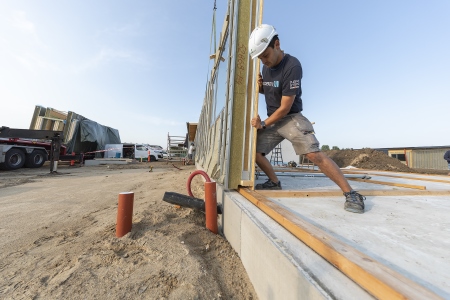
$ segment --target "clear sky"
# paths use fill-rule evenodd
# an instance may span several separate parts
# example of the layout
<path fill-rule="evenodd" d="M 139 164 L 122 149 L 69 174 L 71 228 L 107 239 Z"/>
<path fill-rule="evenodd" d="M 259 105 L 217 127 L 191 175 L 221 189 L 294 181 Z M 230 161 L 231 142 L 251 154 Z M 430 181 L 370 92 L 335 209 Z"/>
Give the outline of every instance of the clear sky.
<path fill-rule="evenodd" d="M 209 63 L 213 0 L 167 1 L 142 0 L 130 1 L 106 0 L 87 1 L 25 0 L 0 0 L 0 125 L 28 129 L 35 105 L 75 112 L 99 123 L 119 130 L 123 142 L 142 142 L 167 146 L 167 135 L 185 135 L 187 122 L 197 122 L 203 102 Z M 263 22 L 276 26 L 283 50 L 299 58 L 303 66 L 303 92 L 304 114 L 313 122 L 320 143 L 343 148 L 422 146 L 450 145 L 450 0 L 381 0 L 363 1 L 359 0 L 285 1 L 265 0 Z M 217 0 L 217 33 L 221 30 L 228 1 Z"/>

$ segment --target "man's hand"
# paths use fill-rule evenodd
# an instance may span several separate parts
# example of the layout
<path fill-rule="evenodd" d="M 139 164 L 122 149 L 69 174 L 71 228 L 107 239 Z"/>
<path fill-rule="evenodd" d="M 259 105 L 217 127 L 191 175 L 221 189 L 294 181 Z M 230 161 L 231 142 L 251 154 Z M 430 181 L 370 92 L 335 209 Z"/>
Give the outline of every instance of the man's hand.
<path fill-rule="evenodd" d="M 253 118 L 251 121 L 252 128 L 253 127 L 257 128 L 255 129 L 260 129 L 262 128 L 261 124 L 261 120 L 259 114 L 258 116 Z"/>

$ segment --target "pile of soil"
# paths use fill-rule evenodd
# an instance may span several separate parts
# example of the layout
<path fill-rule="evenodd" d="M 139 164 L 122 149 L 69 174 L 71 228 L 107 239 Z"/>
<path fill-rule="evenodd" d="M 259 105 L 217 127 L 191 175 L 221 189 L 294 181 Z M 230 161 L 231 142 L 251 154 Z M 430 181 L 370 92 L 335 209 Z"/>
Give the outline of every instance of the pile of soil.
<path fill-rule="evenodd" d="M 385 171 L 408 172 L 413 172 L 413 169 L 410 168 L 397 159 L 389 156 L 383 152 L 375 150 L 368 148 L 358 150 L 334 150 L 326 151 L 326 153 L 339 167 L 344 168 L 350 166 L 363 169 L 381 170 Z"/>
<path fill-rule="evenodd" d="M 426 174 L 430 174 L 447 175 L 449 171 L 445 170 L 423 169 L 410 168 L 397 159 L 389 156 L 386 153 L 368 148 L 357 150 L 346 149 L 344 150 L 334 150 L 324 151 L 341 169 L 350 166 L 362 169 L 402 172 Z"/>

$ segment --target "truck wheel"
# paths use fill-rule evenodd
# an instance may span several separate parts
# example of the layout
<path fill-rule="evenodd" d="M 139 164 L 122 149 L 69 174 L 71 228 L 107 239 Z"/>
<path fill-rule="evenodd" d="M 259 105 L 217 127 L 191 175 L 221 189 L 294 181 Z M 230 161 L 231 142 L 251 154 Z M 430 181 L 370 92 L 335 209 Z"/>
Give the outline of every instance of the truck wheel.
<path fill-rule="evenodd" d="M 34 150 L 31 154 L 27 155 L 27 157 L 25 163 L 25 167 L 32 168 L 38 168 L 42 166 L 47 160 L 47 154 L 45 151 L 41 150 Z"/>
<path fill-rule="evenodd" d="M 156 161 L 156 158 L 153 154 L 152 156 L 151 154 L 150 159 L 151 162 Z"/>
<path fill-rule="evenodd" d="M 10 150 L 6 152 L 5 159 L 4 163 L 0 163 L 0 168 L 4 169 L 5 170 L 13 170 L 21 168 L 24 165 L 25 161 L 25 154 L 22 150 L 15 148 L 11 148 Z"/>

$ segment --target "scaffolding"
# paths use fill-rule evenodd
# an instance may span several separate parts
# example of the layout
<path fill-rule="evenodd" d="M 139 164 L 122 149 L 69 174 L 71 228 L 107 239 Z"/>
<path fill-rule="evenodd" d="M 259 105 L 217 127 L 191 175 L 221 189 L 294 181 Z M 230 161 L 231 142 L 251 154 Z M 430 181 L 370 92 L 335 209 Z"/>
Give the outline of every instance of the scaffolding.
<path fill-rule="evenodd" d="M 187 151 L 185 143 L 186 143 L 186 137 L 184 136 L 171 136 L 168 132 L 167 147 L 167 157 L 166 159 L 181 161 L 185 159 L 187 154 Z"/>
<path fill-rule="evenodd" d="M 282 151 L 281 147 L 281 143 L 280 143 L 273 149 L 271 154 L 270 161 L 271 165 L 276 166 L 282 166 L 283 164 Z"/>

